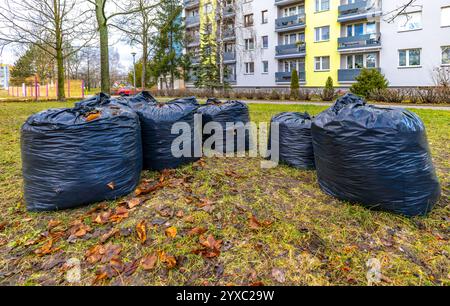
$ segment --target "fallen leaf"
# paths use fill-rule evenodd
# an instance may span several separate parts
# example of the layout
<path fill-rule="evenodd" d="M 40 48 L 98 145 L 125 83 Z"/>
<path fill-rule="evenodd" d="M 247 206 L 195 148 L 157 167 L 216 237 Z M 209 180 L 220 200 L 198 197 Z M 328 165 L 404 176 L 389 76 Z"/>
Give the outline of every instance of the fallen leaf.
<path fill-rule="evenodd" d="M 156 254 L 151 254 L 153 255 L 148 255 L 141 259 L 141 265 L 143 269 L 143 270 L 147 271 L 151 270 L 155 267 L 158 257 Z"/>
<path fill-rule="evenodd" d="M 127 202 L 127 205 L 130 210 L 131 209 L 140 205 L 141 203 L 141 199 L 137 198 L 133 198 L 131 199 Z"/>
<path fill-rule="evenodd" d="M 176 213 L 176 217 L 181 218 L 185 217 L 184 216 L 184 211 L 182 210 L 180 210 Z"/>
<path fill-rule="evenodd" d="M 201 227 L 196 227 L 192 229 L 186 234 L 189 236 L 193 236 L 200 235 L 204 234 L 207 230 L 205 228 Z"/>
<path fill-rule="evenodd" d="M 128 209 L 124 207 L 121 207 L 121 206 L 116 208 L 114 214 L 110 216 L 109 221 L 116 223 L 118 223 L 122 221 L 124 219 L 129 217 Z"/>
<path fill-rule="evenodd" d="M 109 222 L 109 219 L 112 213 L 109 209 L 108 211 L 101 212 L 96 215 L 93 221 L 94 223 L 101 224 L 99 225 L 105 224 Z"/>
<path fill-rule="evenodd" d="M 50 230 L 60 225 L 63 222 L 56 220 L 51 220 L 48 222 L 47 229 Z M 1 229 L 1 225 L 0 227 Z"/>
<path fill-rule="evenodd" d="M 176 227 L 172 227 L 174 226 L 167 228 L 165 232 L 166 236 L 170 238 L 175 238 L 177 234 L 177 230 Z"/>
<path fill-rule="evenodd" d="M 137 269 L 139 267 L 140 259 L 136 259 L 132 261 L 127 263 L 124 265 L 123 274 L 128 277 L 132 275 Z"/>
<path fill-rule="evenodd" d="M 160 261 L 165 264 L 168 269 L 173 269 L 177 264 L 176 258 L 173 256 L 165 254 L 165 252 L 163 251 L 159 251 L 158 256 Z"/>
<path fill-rule="evenodd" d="M 101 236 L 99 240 L 101 242 L 99 243 L 104 243 L 112 237 L 119 233 L 119 230 L 114 228 L 111 229 L 111 230 Z"/>
<path fill-rule="evenodd" d="M 101 114 L 98 112 L 96 113 L 92 113 L 87 116 L 85 120 L 87 121 L 85 122 L 90 122 L 99 118 L 100 118 Z"/>
<path fill-rule="evenodd" d="M 222 240 L 215 240 L 215 238 L 211 235 L 210 235 L 206 238 L 200 235 L 199 242 L 204 248 L 202 249 L 198 249 L 193 251 L 194 254 L 201 255 L 206 258 L 212 258 L 217 257 L 220 255 L 222 244 Z"/>
<path fill-rule="evenodd" d="M 281 270 L 277 268 L 273 268 L 272 271 L 272 276 L 276 281 L 280 283 L 284 283 L 286 280 L 284 271 Z"/>
<path fill-rule="evenodd" d="M 159 183 L 151 185 L 145 183 L 139 186 L 135 191 L 135 195 L 138 196 L 145 195 L 153 192 L 164 187 L 165 186 L 164 183 L 160 182 Z"/>
<path fill-rule="evenodd" d="M 143 220 L 136 225 L 136 230 L 139 241 L 143 244 L 146 242 L 147 238 L 147 231 L 146 222 L 147 221 Z"/>
<path fill-rule="evenodd" d="M 92 230 L 91 227 L 85 224 L 80 220 L 77 220 L 71 224 L 71 227 L 68 232 L 69 232 L 69 238 L 71 239 L 84 237 L 86 234 Z"/>
<path fill-rule="evenodd" d="M 262 221 L 257 220 L 257 219 L 253 214 L 249 219 L 249 227 L 254 230 L 257 230 L 272 225 L 273 222 L 268 220 Z"/>
<path fill-rule="evenodd" d="M 59 250 L 61 248 L 53 248 L 54 241 L 52 240 L 54 239 L 50 239 L 45 243 L 40 247 L 41 248 L 35 250 L 34 253 L 39 256 L 42 256 L 50 254 L 55 252 Z"/>
<path fill-rule="evenodd" d="M 191 215 L 184 217 L 183 220 L 184 221 L 188 223 L 193 223 L 195 221 L 193 216 Z"/>
<path fill-rule="evenodd" d="M 115 188 L 115 183 L 113 182 L 111 182 L 106 185 L 112 190 L 116 189 Z"/>

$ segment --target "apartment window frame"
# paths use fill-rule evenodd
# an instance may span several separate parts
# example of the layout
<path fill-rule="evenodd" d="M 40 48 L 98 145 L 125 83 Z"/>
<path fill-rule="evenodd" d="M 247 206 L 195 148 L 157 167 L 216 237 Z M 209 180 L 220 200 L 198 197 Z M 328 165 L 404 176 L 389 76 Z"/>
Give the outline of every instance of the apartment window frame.
<path fill-rule="evenodd" d="M 421 58 L 422 54 L 422 49 L 420 48 L 411 48 L 409 49 L 402 49 L 398 50 L 398 68 L 400 69 L 415 68 L 421 68 L 422 66 L 422 62 Z M 419 51 L 418 58 L 418 64 L 411 65 L 411 61 L 412 57 L 411 52 L 413 51 Z M 402 61 L 402 55 L 404 52 L 404 58 L 405 58 L 404 62 L 405 64 L 403 66 Z"/>
<path fill-rule="evenodd" d="M 330 10 L 330 4 L 331 0 L 315 0 L 315 13 L 325 12 Z M 327 3 L 327 6 L 325 7 L 324 3 Z"/>
<path fill-rule="evenodd" d="M 262 63 L 262 74 L 269 74 L 269 61 L 265 60 L 263 60 Z"/>
<path fill-rule="evenodd" d="M 315 42 L 318 43 L 322 42 L 326 42 L 330 41 L 331 32 L 330 34 L 331 29 L 329 25 L 325 26 L 317 27 L 314 29 L 315 38 Z M 328 37 L 324 39 L 324 29 L 327 29 L 328 31 Z"/>
<path fill-rule="evenodd" d="M 244 40 L 245 50 L 246 51 L 251 51 L 255 50 L 255 39 L 253 38 L 248 38 Z"/>
<path fill-rule="evenodd" d="M 450 6 L 443 6 L 445 7 L 441 7 L 441 27 L 450 27 Z M 448 23 L 444 23 L 445 20 Z M 448 18 L 445 18 L 446 17 Z"/>
<path fill-rule="evenodd" d="M 244 15 L 244 27 L 252 27 L 254 24 L 254 14 L 252 13 L 250 14 L 248 14 Z"/>
<path fill-rule="evenodd" d="M 244 65 L 245 69 L 245 73 L 243 74 L 248 75 L 254 75 L 255 71 L 255 67 L 254 62 L 245 62 Z"/>
<path fill-rule="evenodd" d="M 446 46 L 441 46 L 441 66 L 448 67 L 450 66 L 450 45 Z M 447 53 L 447 54 L 445 57 L 444 54 Z"/>
<path fill-rule="evenodd" d="M 261 23 L 264 24 L 268 24 L 269 20 L 269 15 L 268 10 L 265 10 L 261 11 L 261 21 L 262 19 Z"/>
<path fill-rule="evenodd" d="M 365 68 L 370 69 L 374 69 L 378 68 L 378 60 L 377 53 L 371 52 L 368 53 L 352 54 L 346 56 L 346 69 L 361 69 Z M 374 62 L 373 60 L 374 66 L 369 65 L 370 61 L 369 57 L 372 57 L 373 55 Z M 350 63 L 349 59 L 351 59 Z"/>
<path fill-rule="evenodd" d="M 423 13 L 420 9 L 420 11 L 409 12 L 407 13 L 401 14 L 398 16 L 397 25 L 397 31 L 400 33 L 404 32 L 419 31 L 423 29 Z M 413 17 L 409 17 L 412 16 L 416 16 L 414 15 L 419 15 L 420 17 L 420 25 L 416 25 L 418 26 L 413 28 L 408 28 L 408 25 L 412 25 L 415 23 L 411 23 Z M 402 26 L 403 21 L 404 25 Z"/>
<path fill-rule="evenodd" d="M 262 49 L 268 49 L 269 47 L 269 36 L 267 35 L 263 35 L 265 36 L 261 36 L 261 41 Z"/>
<path fill-rule="evenodd" d="M 314 71 L 317 72 L 326 72 L 331 70 L 331 57 L 329 56 L 318 56 L 314 57 Z M 327 63 L 323 60 L 327 58 L 328 58 L 328 68 L 324 67 L 324 63 Z M 319 64 L 319 68 L 318 66 Z"/>

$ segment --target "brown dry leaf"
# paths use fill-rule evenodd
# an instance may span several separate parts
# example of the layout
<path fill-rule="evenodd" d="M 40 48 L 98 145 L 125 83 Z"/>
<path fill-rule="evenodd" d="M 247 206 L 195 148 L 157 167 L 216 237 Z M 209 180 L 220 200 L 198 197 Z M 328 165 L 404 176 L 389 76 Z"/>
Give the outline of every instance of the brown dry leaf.
<path fill-rule="evenodd" d="M 86 252 L 85 257 L 88 263 L 93 264 L 99 262 L 102 258 L 103 255 L 105 251 L 105 247 L 102 245 L 96 245 L 92 247 Z"/>
<path fill-rule="evenodd" d="M 140 205 L 141 203 L 141 199 L 137 198 L 133 198 L 128 201 L 127 200 L 127 205 L 129 209 L 131 209 Z"/>
<path fill-rule="evenodd" d="M 249 219 L 249 227 L 254 230 L 257 230 L 272 225 L 273 222 L 271 221 L 266 220 L 264 221 L 259 221 L 253 214 Z"/>
<path fill-rule="evenodd" d="M 22 222 L 29 222 L 33 220 L 33 218 L 25 218 L 20 221 Z"/>
<path fill-rule="evenodd" d="M 120 254 L 122 250 L 122 246 L 119 244 L 115 244 L 109 243 L 104 246 L 101 262 L 104 263 L 109 262 L 115 258 Z"/>
<path fill-rule="evenodd" d="M 184 216 L 184 211 L 183 210 L 179 210 L 178 212 L 177 210 L 176 217 L 181 218 L 185 217 Z"/>
<path fill-rule="evenodd" d="M 114 214 L 110 216 L 109 221 L 116 223 L 118 223 L 129 216 L 128 209 L 125 207 L 124 207 L 121 206 L 116 208 Z"/>
<path fill-rule="evenodd" d="M 193 223 L 195 221 L 193 216 L 191 215 L 184 217 L 183 220 L 184 221 L 188 223 Z"/>
<path fill-rule="evenodd" d="M 220 255 L 220 251 L 222 246 L 222 240 L 215 240 L 215 238 L 211 235 L 209 235 L 206 239 L 202 236 L 200 236 L 199 242 L 204 248 L 202 249 L 194 250 L 193 253 L 199 255 L 201 255 L 206 258 L 212 258 L 217 257 Z"/>
<path fill-rule="evenodd" d="M 34 251 L 35 254 L 39 256 L 42 256 L 50 254 L 55 252 L 59 250 L 61 248 L 53 248 L 54 240 L 52 239 L 50 239 L 45 243 L 38 249 Z"/>
<path fill-rule="evenodd" d="M 128 277 L 132 275 L 136 271 L 139 266 L 140 262 L 140 259 L 136 259 L 124 265 L 123 274 Z"/>
<path fill-rule="evenodd" d="M 157 263 L 158 257 L 156 254 L 151 254 L 153 255 L 148 255 L 141 259 L 141 265 L 143 269 L 143 270 L 148 271 L 153 269 Z"/>
<path fill-rule="evenodd" d="M 97 214 L 94 219 L 93 222 L 101 225 L 108 223 L 112 213 L 111 210 L 106 210 L 108 211 L 104 211 Z"/>
<path fill-rule="evenodd" d="M 87 121 L 85 122 L 90 122 L 99 118 L 100 118 L 101 114 L 98 112 L 96 113 L 92 113 L 87 116 L 85 120 Z"/>
<path fill-rule="evenodd" d="M 99 243 L 104 243 L 112 237 L 119 233 L 119 230 L 114 228 L 111 229 L 111 230 L 101 236 L 99 240 L 101 242 Z"/>
<path fill-rule="evenodd" d="M 196 227 L 192 229 L 186 234 L 189 236 L 195 236 L 204 234 L 207 230 L 205 228 L 201 227 Z"/>
<path fill-rule="evenodd" d="M 147 238 L 147 231 L 146 222 L 147 221 L 143 220 L 137 224 L 136 227 L 136 231 L 139 241 L 143 244 L 146 242 Z"/>
<path fill-rule="evenodd" d="M 240 178 L 241 176 L 234 171 L 230 170 L 226 170 L 225 173 L 226 176 L 228 176 L 236 178 Z"/>
<path fill-rule="evenodd" d="M 140 185 L 135 191 L 135 195 L 138 196 L 145 195 L 153 192 L 164 187 L 164 184 L 160 182 L 156 184 L 150 185 L 146 183 Z"/>
<path fill-rule="evenodd" d="M 168 228 L 165 231 L 166 236 L 170 238 L 175 238 L 177 234 L 177 228 L 173 226 Z"/>
<path fill-rule="evenodd" d="M 159 251 L 158 254 L 159 260 L 166 265 L 167 268 L 170 269 L 175 268 L 177 264 L 176 258 L 173 256 L 165 254 L 165 252 L 163 251 Z"/>
<path fill-rule="evenodd" d="M 69 229 L 69 233 L 70 237 L 80 238 L 85 236 L 86 234 L 92 230 L 91 227 L 85 224 L 80 220 L 77 220 L 71 224 L 71 228 Z"/>
<path fill-rule="evenodd" d="M 112 190 L 116 189 L 115 188 L 115 183 L 113 182 L 111 182 L 106 185 Z"/>
<path fill-rule="evenodd" d="M 47 227 L 48 230 L 50 230 L 58 226 L 63 222 L 56 220 L 54 220 L 53 219 L 49 221 Z M 1 229 L 1 225 L 0 227 Z"/>

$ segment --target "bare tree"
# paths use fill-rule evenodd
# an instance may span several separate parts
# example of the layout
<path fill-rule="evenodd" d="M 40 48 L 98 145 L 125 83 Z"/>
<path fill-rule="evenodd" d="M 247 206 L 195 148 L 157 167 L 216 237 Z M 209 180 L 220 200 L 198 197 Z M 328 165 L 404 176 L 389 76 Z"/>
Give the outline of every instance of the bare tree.
<path fill-rule="evenodd" d="M 400 4 L 398 4 L 396 8 L 392 10 L 387 12 L 384 14 L 384 18 L 386 22 L 391 23 L 395 21 L 399 16 L 406 14 L 410 8 L 415 8 L 413 7 L 421 8 L 422 6 L 417 4 L 417 0 L 402 0 Z"/>
<path fill-rule="evenodd" d="M 142 8 L 135 6 L 135 0 L 124 0 L 120 1 L 112 0 L 86 0 L 95 8 L 98 30 L 100 38 L 100 47 L 101 69 L 101 90 L 105 93 L 110 93 L 110 78 L 109 55 L 109 34 L 108 28 L 114 21 L 117 18 L 138 13 L 142 10 Z M 144 8 L 149 9 L 156 6 L 158 4 L 154 4 Z"/>
<path fill-rule="evenodd" d="M 89 31 L 89 27 L 86 21 L 90 19 L 90 13 L 87 9 L 83 11 L 83 0 L 3 0 L 0 6 L 0 47 L 17 44 L 33 45 L 46 52 L 56 60 L 57 69 L 58 91 L 58 100 L 65 100 L 64 84 L 65 80 L 64 69 L 64 64 L 65 60 L 73 55 L 90 42 L 95 34 L 94 31 Z M 66 48 L 69 46 L 73 46 L 75 42 L 79 47 Z"/>
<path fill-rule="evenodd" d="M 152 34 L 151 30 L 154 28 L 154 21 L 152 17 L 157 1 L 153 0 L 132 0 L 132 6 L 136 8 L 137 12 L 124 16 L 113 23 L 110 24 L 126 35 L 124 39 L 132 45 L 138 45 L 142 47 L 142 55 L 141 57 L 142 65 L 141 86 L 144 91 L 146 86 L 147 74 L 147 69 L 150 52 L 150 38 Z"/>

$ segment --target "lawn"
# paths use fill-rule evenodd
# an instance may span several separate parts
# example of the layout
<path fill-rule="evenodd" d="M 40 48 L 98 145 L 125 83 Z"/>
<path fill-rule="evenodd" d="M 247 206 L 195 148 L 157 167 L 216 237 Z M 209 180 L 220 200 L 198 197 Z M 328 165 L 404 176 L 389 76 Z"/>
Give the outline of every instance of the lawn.
<path fill-rule="evenodd" d="M 315 172 L 301 171 L 284 166 L 273 169 L 260 169 L 260 158 L 212 158 L 172 171 L 161 173 L 143 172 L 143 182 L 150 185 L 161 182 L 160 187 L 149 193 L 94 205 L 84 208 L 53 213 L 28 213 L 23 202 L 20 153 L 20 126 L 30 114 L 51 107 L 68 106 L 72 103 L 47 102 L 43 103 L 0 103 L 0 285 L 68 285 L 66 274 L 71 268 L 68 259 L 79 259 L 81 266 L 81 281 L 74 284 L 144 285 L 367 285 L 368 260 L 375 258 L 381 262 L 381 285 L 450 285 L 450 211 L 449 207 L 450 159 L 450 112 L 429 110 L 413 110 L 425 121 L 434 160 L 443 189 L 443 197 L 428 217 L 407 218 L 383 212 L 374 212 L 357 205 L 344 203 L 322 193 L 318 186 Z M 312 114 L 318 114 L 325 107 L 294 105 L 250 105 L 253 121 L 269 121 L 271 116 L 281 111 L 307 111 Z"/>

